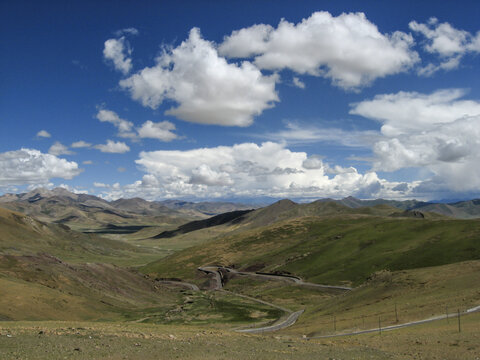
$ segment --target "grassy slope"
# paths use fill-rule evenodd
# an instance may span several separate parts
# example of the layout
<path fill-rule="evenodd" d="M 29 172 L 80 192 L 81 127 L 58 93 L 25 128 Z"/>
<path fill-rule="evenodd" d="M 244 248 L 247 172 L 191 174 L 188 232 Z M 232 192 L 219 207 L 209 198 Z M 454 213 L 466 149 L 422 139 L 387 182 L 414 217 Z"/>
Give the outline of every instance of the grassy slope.
<path fill-rule="evenodd" d="M 282 332 L 291 334 L 326 335 L 334 333 L 333 318 L 335 318 L 337 332 L 348 332 L 378 327 L 379 317 L 383 326 L 396 325 L 395 305 L 399 323 L 413 321 L 437 315 L 445 314 L 446 310 L 450 313 L 480 305 L 480 260 L 476 260 L 426 268 L 396 271 L 397 272 L 383 271 L 377 272 L 363 284 L 350 292 L 339 295 L 327 290 L 306 288 L 282 282 L 268 281 L 236 276 L 229 280 L 226 285 L 227 289 L 286 306 L 296 310 L 305 308 L 305 313 L 294 326 Z"/>
<path fill-rule="evenodd" d="M 286 331 L 293 334 L 325 335 L 334 333 L 332 317 L 336 317 L 336 332 L 349 332 L 378 327 L 379 317 L 383 326 L 393 325 L 397 323 L 396 315 L 399 323 L 403 323 L 445 314 L 447 308 L 449 313 L 454 313 L 459 309 L 463 311 L 469 308 L 480 305 L 480 261 L 476 260 L 440 266 L 392 272 L 386 271 L 379 272 L 361 286 L 348 293 L 335 297 L 326 298 L 322 301 L 307 303 L 305 314 L 294 327 Z M 394 313 L 397 306 L 397 315 Z"/>
<path fill-rule="evenodd" d="M 141 246 L 133 246 L 125 242 L 112 240 L 92 234 L 85 234 L 73 231 L 62 225 L 49 224 L 38 221 L 31 217 L 23 214 L 0 208 L 0 254 L 24 255 L 29 254 L 48 253 L 66 260 L 74 262 L 102 262 L 129 265 L 143 264 L 159 257 L 155 250 L 150 248 L 146 249 Z"/>
<path fill-rule="evenodd" d="M 76 320 L 99 319 L 116 320 L 125 318 L 125 314 L 143 308 L 160 307 L 167 309 L 174 306 L 178 300 L 179 294 L 162 287 L 156 286 L 153 281 L 146 279 L 141 275 L 116 266 L 103 264 L 83 264 L 71 265 L 48 255 L 32 256 L 17 256 L 7 255 L 0 257 L 0 286 L 3 293 L 0 299 L 0 316 L 14 320 Z"/>
<path fill-rule="evenodd" d="M 162 285 L 137 273 L 124 268 L 106 264 L 68 264 L 48 255 L 34 256 L 7 256 L 0 256 L 0 288 L 2 292 L 0 299 L 0 320 L 48 320 L 81 321 L 87 320 L 110 321 L 134 321 L 169 324 L 202 324 L 206 325 L 217 324 L 248 324 L 259 321 L 272 322 L 282 315 L 277 309 L 227 294 L 185 291 L 178 287 Z"/>
<path fill-rule="evenodd" d="M 207 243 L 181 251 L 160 261 L 154 262 L 142 268 L 143 272 L 176 277 L 194 279 L 197 266 L 208 264 L 234 265 L 243 268 L 256 264 L 262 264 L 265 271 L 287 271 L 314 282 L 331 284 L 348 283 L 355 285 L 362 283 L 373 272 L 384 269 L 399 270 L 439 265 L 480 258 L 480 221 L 472 220 L 425 220 L 352 215 L 304 218 L 274 224 L 270 226 L 216 239 Z"/>

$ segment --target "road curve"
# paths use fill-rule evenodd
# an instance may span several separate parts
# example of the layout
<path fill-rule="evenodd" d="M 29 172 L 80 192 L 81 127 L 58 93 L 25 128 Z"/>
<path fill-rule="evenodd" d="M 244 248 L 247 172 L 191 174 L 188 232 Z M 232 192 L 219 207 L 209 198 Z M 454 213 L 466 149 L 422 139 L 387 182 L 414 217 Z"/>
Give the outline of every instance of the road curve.
<path fill-rule="evenodd" d="M 259 328 L 239 329 L 234 331 L 245 333 L 260 333 L 276 331 L 290 326 L 294 324 L 297 320 L 300 315 L 305 311 L 303 310 L 293 312 L 288 309 L 265 301 L 241 294 L 223 290 L 223 279 L 219 269 L 224 269 L 227 271 L 229 270 L 226 268 L 215 266 L 206 266 L 202 267 L 199 267 L 198 270 L 203 272 L 209 274 L 211 273 L 215 275 L 216 283 L 215 289 L 220 291 L 244 298 L 276 308 L 283 311 L 289 315 L 286 319 L 278 323 L 268 326 Z"/>
<path fill-rule="evenodd" d="M 304 312 L 304 310 L 300 310 L 300 311 L 293 312 L 283 321 L 277 324 L 259 328 L 245 329 L 240 329 L 235 331 L 245 333 L 250 333 L 254 334 L 259 333 L 270 332 L 277 331 L 290 326 L 294 324 L 302 313 Z"/>
<path fill-rule="evenodd" d="M 275 280 L 286 281 L 290 281 L 296 284 L 301 286 L 312 287 L 328 289 L 332 289 L 346 291 L 351 291 L 353 288 L 348 287 L 318 284 L 303 281 L 302 279 L 295 276 L 269 274 L 265 273 L 238 271 L 234 269 L 226 267 L 221 267 L 229 272 L 240 275 L 265 278 Z"/>
<path fill-rule="evenodd" d="M 169 285 L 176 285 L 188 288 L 191 290 L 195 291 L 199 291 L 200 290 L 198 286 L 194 284 L 180 281 L 166 280 L 157 280 L 158 283 Z"/>
<path fill-rule="evenodd" d="M 350 336 L 370 333 L 384 331 L 389 331 L 398 329 L 427 323 L 442 320 L 447 318 L 454 318 L 458 317 L 458 313 L 454 313 L 450 314 L 446 314 L 433 317 L 416 321 L 395 325 L 388 326 L 380 328 L 376 328 L 354 332 L 337 334 L 308 337 L 307 339 L 313 339 L 330 338 L 337 337 Z M 460 315 L 465 315 L 476 312 L 480 312 L 480 305 L 460 313 Z"/>
<path fill-rule="evenodd" d="M 203 267 L 200 267 L 196 269 L 198 270 L 208 274 L 210 273 L 214 274 L 216 282 L 216 284 L 214 290 L 220 290 L 223 288 L 223 284 L 222 277 L 221 273 L 218 271 L 219 267 L 213 266 L 207 266 Z"/>

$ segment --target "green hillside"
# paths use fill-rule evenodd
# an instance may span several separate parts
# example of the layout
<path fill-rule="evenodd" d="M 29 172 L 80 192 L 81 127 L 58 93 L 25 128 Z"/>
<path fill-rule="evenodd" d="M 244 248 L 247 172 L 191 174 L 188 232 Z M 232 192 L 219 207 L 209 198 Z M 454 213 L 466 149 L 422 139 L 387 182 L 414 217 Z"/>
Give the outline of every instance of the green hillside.
<path fill-rule="evenodd" d="M 162 254 L 154 249 L 131 245 L 123 241 L 116 241 L 93 234 L 85 234 L 71 230 L 66 226 L 59 224 L 52 224 L 39 221 L 29 216 L 5 209 L 0 208 L 0 254 L 23 255 L 34 255 L 38 253 L 47 253 L 59 257 L 64 260 L 79 262 L 102 262 L 133 265 L 145 263 L 159 257 Z"/>
<path fill-rule="evenodd" d="M 355 214 L 348 215 L 343 213 L 339 216 L 306 217 L 289 220 L 263 227 L 217 238 L 205 244 L 187 249 L 143 267 L 142 271 L 163 276 L 173 276 L 191 279 L 196 279 L 196 268 L 202 265 L 211 264 L 232 265 L 238 268 L 247 268 L 253 266 L 264 271 L 283 271 L 292 273 L 313 282 L 329 284 L 349 283 L 355 285 L 361 284 L 374 272 L 385 269 L 400 270 L 447 264 L 467 260 L 480 259 L 480 221 L 472 220 L 437 220 L 406 218 L 397 218 Z M 365 212 L 374 211 L 365 208 Z"/>

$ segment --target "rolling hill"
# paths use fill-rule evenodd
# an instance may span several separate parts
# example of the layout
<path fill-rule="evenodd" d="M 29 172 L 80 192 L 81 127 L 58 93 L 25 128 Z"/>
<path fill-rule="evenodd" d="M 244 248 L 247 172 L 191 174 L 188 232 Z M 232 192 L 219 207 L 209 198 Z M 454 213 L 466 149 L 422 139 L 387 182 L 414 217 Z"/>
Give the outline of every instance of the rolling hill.
<path fill-rule="evenodd" d="M 24 214 L 0 208 L 0 254 L 7 255 L 35 255 L 39 253 L 47 253 L 63 259 L 76 262 L 87 261 L 99 261 L 115 263 L 129 263 L 133 264 L 155 258 L 156 251 L 131 245 L 123 241 L 116 241 L 93 234 L 86 234 L 72 230 L 65 225 L 48 223 L 39 221 L 32 217 Z"/>
<path fill-rule="evenodd" d="M 219 226 L 222 230 L 220 235 L 199 245 L 179 252 L 164 259 L 145 266 L 142 270 L 148 273 L 195 279 L 196 267 L 208 264 L 230 265 L 239 268 L 255 267 L 264 271 L 276 271 L 293 273 L 310 281 L 330 284 L 347 283 L 356 285 L 366 280 L 372 273 L 383 269 L 400 270 L 447 264 L 465 260 L 480 259 L 480 221 L 447 219 L 435 214 L 399 210 L 386 205 L 353 209 L 337 203 L 319 201 L 308 204 L 296 204 L 286 199 L 268 207 L 252 211 L 228 223 Z"/>
<path fill-rule="evenodd" d="M 335 201 L 335 202 L 352 208 L 369 207 L 382 204 L 387 205 L 404 210 L 416 210 L 424 212 L 431 212 L 450 217 L 462 219 L 471 219 L 480 217 L 480 199 L 469 200 L 449 203 L 427 202 L 412 200 L 407 200 L 403 201 L 379 199 L 373 200 L 362 200 L 352 197 L 348 197 L 340 200 L 325 199 L 320 201 Z"/>
<path fill-rule="evenodd" d="M 165 228 L 174 227 L 194 219 L 205 218 L 205 215 L 198 214 L 194 216 L 173 210 L 155 202 L 149 202 L 139 198 L 127 199 L 120 199 L 112 202 L 108 202 L 95 196 L 83 194 L 74 194 L 62 188 L 57 188 L 53 190 L 37 189 L 28 193 L 15 195 L 9 194 L 0 197 L 0 207 L 24 213 L 46 222 L 64 224 L 74 229 L 91 231 L 96 229 L 115 230 L 111 225 L 127 228 L 132 225 L 141 226 L 157 226 Z"/>

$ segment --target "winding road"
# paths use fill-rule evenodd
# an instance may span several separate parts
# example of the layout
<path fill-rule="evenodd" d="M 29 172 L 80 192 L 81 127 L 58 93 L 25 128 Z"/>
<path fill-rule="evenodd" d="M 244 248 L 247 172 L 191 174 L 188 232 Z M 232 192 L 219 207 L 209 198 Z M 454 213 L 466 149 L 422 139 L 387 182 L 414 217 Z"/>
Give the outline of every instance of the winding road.
<path fill-rule="evenodd" d="M 197 270 L 201 271 L 207 274 L 211 273 L 215 275 L 216 284 L 214 290 L 221 290 L 223 287 L 223 279 L 222 275 L 219 270 L 219 267 L 213 266 L 208 266 L 204 267 L 199 267 Z"/>
<path fill-rule="evenodd" d="M 384 331 L 388 331 L 427 323 L 442 320 L 447 318 L 455 318 L 459 316 L 458 313 L 453 313 L 451 314 L 446 314 L 433 317 L 416 321 L 395 325 L 388 326 L 380 328 L 376 328 L 354 332 L 337 334 L 318 336 L 309 337 L 306 339 L 315 339 L 328 338 L 357 335 L 370 333 Z M 460 313 L 460 316 L 480 311 L 480 305 Z"/>
<path fill-rule="evenodd" d="M 269 332 L 280 330 L 289 326 L 293 325 L 304 311 L 305 310 L 301 310 L 296 312 L 292 312 L 285 320 L 279 323 L 264 327 L 259 328 L 247 329 L 242 329 L 236 330 L 237 332 L 248 333 L 253 333 L 251 334 Z"/>
<path fill-rule="evenodd" d="M 247 276 L 264 278 L 273 280 L 286 281 L 290 281 L 300 286 L 312 287 L 326 289 L 332 289 L 344 291 L 351 291 L 352 289 L 351 287 L 347 287 L 328 285 L 319 284 L 307 282 L 304 281 L 300 278 L 295 276 L 287 275 L 280 275 L 263 273 L 255 272 L 250 272 L 238 271 L 234 269 L 226 267 L 219 267 L 225 271 L 240 275 Z"/>
<path fill-rule="evenodd" d="M 188 288 L 189 289 L 194 291 L 198 291 L 200 290 L 198 286 L 194 284 L 180 281 L 166 280 L 157 280 L 158 283 L 169 285 L 176 285 Z"/>
<path fill-rule="evenodd" d="M 266 305 L 276 308 L 283 311 L 288 314 L 288 317 L 283 320 L 279 319 L 276 323 L 268 326 L 257 328 L 238 329 L 234 331 L 245 333 L 259 333 L 270 332 L 280 330 L 287 327 L 292 325 L 296 322 L 298 318 L 305 310 L 302 310 L 295 312 L 283 307 L 265 301 L 241 294 L 236 293 L 224 290 L 223 287 L 223 276 L 220 270 L 222 269 L 228 272 L 237 273 L 240 272 L 232 271 L 233 269 L 215 266 L 204 266 L 197 269 L 207 274 L 214 274 L 216 282 L 214 289 L 240 297 L 247 299 Z"/>
<path fill-rule="evenodd" d="M 315 287 L 325 289 L 332 289 L 351 292 L 352 288 L 339 286 L 324 285 L 305 282 L 301 279 L 297 277 L 288 275 L 280 275 L 264 273 L 256 273 L 240 271 L 231 268 L 218 266 L 204 266 L 197 269 L 207 274 L 214 274 L 215 280 L 215 287 L 214 289 L 270 306 L 281 310 L 289 315 L 284 320 L 280 319 L 275 323 L 271 325 L 258 328 L 237 329 L 238 332 L 255 334 L 280 330 L 295 324 L 299 317 L 305 311 L 302 310 L 294 312 L 288 309 L 265 301 L 241 294 L 231 292 L 223 289 L 223 275 L 220 270 L 238 275 L 244 276 L 259 277 L 279 281 L 290 281 L 301 286 Z M 380 328 L 375 328 L 353 332 L 308 337 L 307 339 L 321 339 L 357 335 L 385 331 L 389 331 L 441 320 L 448 318 L 455 318 L 459 316 L 457 312 L 452 314 L 445 314 L 425 319 L 394 325 L 387 326 Z M 460 313 L 460 315 L 466 315 L 480 311 L 480 305 Z M 198 290 L 197 285 L 180 282 L 174 282 L 183 285 L 191 285 L 193 290 Z"/>

